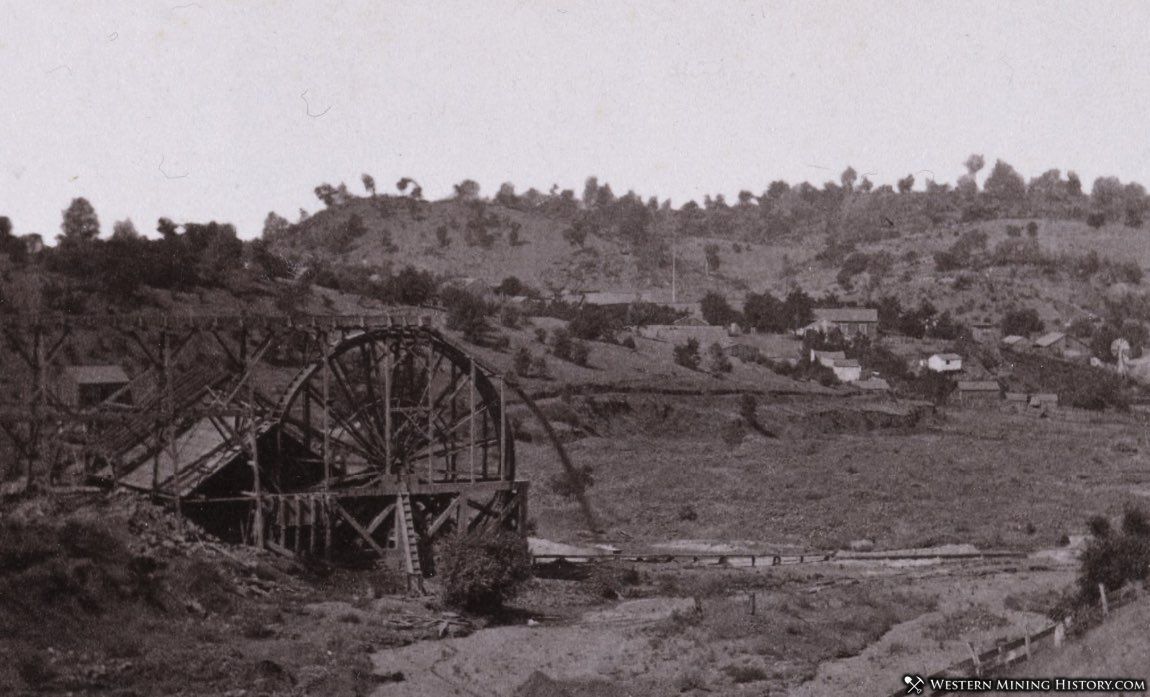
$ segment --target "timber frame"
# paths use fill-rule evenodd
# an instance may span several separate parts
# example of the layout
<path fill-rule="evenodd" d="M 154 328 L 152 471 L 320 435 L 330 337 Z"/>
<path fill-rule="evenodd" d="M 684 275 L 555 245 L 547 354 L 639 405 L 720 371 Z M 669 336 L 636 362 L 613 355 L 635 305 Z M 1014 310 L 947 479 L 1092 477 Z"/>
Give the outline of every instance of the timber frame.
<path fill-rule="evenodd" d="M 434 311 L 415 309 L 370 316 L 203 316 L 145 315 L 0 317 L 0 360 L 5 366 L 0 403 L 0 448 L 16 458 L 26 484 L 78 467 L 106 485 L 137 490 L 169 503 L 218 534 L 280 551 L 386 561 L 402 568 L 414 582 L 434 572 L 434 543 L 447 532 L 503 528 L 526 531 L 528 483 L 515 478 L 515 444 L 506 412 L 507 388 L 529 402 L 522 390 L 448 340 L 436 329 L 442 318 Z M 113 355 L 133 378 L 123 390 L 96 407 L 82 409 L 66 405 L 55 393 L 56 376 L 64 366 L 107 359 Z"/>

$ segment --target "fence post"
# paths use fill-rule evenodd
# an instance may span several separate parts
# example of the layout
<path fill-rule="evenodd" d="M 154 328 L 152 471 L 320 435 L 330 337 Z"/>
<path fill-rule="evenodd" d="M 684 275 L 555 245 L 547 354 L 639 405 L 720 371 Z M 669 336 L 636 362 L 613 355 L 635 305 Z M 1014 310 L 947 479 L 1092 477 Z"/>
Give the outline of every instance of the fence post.
<path fill-rule="evenodd" d="M 1065 625 L 1063 622 L 1059 622 L 1055 627 L 1054 640 L 1054 646 L 1057 648 L 1063 644 L 1065 640 Z"/>
<path fill-rule="evenodd" d="M 1109 606 L 1104 584 L 1100 583 L 1098 585 L 1103 612 L 1104 616 L 1109 616 Z"/>
<path fill-rule="evenodd" d="M 978 655 L 974 648 L 972 643 L 968 641 L 966 644 L 971 656 L 976 676 L 981 677 L 982 671 L 981 663 Z"/>

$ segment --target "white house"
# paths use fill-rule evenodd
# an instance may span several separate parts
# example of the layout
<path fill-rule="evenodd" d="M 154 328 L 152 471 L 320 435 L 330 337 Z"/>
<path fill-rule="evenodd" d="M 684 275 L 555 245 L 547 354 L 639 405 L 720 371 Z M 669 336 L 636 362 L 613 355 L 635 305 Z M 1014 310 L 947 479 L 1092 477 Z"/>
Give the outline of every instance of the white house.
<path fill-rule="evenodd" d="M 861 365 L 856 359 L 835 359 L 831 368 L 838 380 L 844 383 L 853 383 L 861 380 L 862 369 Z"/>
<path fill-rule="evenodd" d="M 810 354 L 810 359 L 811 363 L 816 363 L 833 369 L 835 362 L 846 359 L 844 351 L 820 351 L 811 349 Z"/>
<path fill-rule="evenodd" d="M 942 373 L 957 372 L 962 370 L 962 357 L 953 353 L 940 353 L 931 355 L 927 360 L 927 368 L 933 372 Z"/>

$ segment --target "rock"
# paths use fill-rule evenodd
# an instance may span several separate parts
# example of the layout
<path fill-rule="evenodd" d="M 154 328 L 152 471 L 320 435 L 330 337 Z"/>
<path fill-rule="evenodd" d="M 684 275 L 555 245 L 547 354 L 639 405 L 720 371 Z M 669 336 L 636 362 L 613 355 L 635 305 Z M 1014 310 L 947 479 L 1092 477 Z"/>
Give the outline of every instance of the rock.
<path fill-rule="evenodd" d="M 867 539 L 857 539 L 859 540 L 854 540 L 849 543 L 849 550 L 857 552 L 869 552 L 874 550 L 875 544 L 873 540 Z"/>

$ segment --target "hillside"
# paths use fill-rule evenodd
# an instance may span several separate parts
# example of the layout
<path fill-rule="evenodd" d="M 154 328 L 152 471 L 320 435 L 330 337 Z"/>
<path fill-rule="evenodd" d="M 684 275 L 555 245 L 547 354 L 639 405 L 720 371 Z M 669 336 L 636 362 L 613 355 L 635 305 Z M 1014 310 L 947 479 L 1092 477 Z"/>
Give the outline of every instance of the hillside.
<path fill-rule="evenodd" d="M 804 214 L 786 211 L 787 198 L 703 209 L 690 203 L 678 209 L 625 196 L 604 207 L 556 206 L 547 197 L 532 206 L 519 199 L 496 201 L 455 199 L 432 202 L 392 196 L 344 197 L 314 215 L 266 235 L 271 250 L 291 260 L 340 268 L 352 267 L 385 276 L 409 265 L 444 278 L 477 278 L 493 286 L 512 275 L 546 295 L 566 290 L 644 291 L 670 300 L 673 274 L 680 301 L 696 301 L 709 291 L 724 293 L 738 309 L 746 292 L 784 293 L 796 285 L 816 297 L 830 295 L 844 302 L 871 303 L 884 296 L 898 297 L 905 308 L 925 300 L 966 323 L 995 322 L 1011 308 L 1032 307 L 1050 326 L 1063 326 L 1080 317 L 1105 315 L 1114 301 L 1131 292 L 1141 299 L 1140 276 L 1150 261 L 1141 226 L 1086 220 L 1062 209 L 1002 207 L 972 214 L 938 213 L 935 194 L 854 193 L 810 206 Z M 945 265 L 937 257 L 958 255 Z"/>

